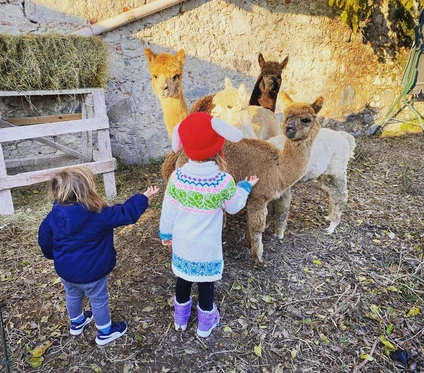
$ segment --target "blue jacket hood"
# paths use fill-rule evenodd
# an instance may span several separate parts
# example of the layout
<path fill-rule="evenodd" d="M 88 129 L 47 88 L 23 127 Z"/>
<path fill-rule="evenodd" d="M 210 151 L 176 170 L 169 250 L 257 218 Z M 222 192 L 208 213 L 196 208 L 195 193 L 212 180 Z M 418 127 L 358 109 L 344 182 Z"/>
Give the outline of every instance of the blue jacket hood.
<path fill-rule="evenodd" d="M 53 205 L 52 212 L 52 217 L 58 230 L 63 234 L 67 235 L 71 235 L 77 233 L 84 226 L 94 213 L 86 208 L 80 204 L 75 204 L 71 205 L 63 206 L 59 204 L 55 201 Z"/>

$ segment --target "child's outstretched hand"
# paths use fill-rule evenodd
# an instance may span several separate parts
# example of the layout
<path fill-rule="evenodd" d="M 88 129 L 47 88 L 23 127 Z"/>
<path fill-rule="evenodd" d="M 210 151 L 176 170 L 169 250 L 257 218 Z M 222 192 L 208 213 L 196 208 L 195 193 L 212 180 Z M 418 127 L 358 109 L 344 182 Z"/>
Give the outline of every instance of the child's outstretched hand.
<path fill-rule="evenodd" d="M 172 239 L 168 239 L 170 240 L 162 240 L 162 245 L 167 246 L 172 246 Z"/>
<path fill-rule="evenodd" d="M 249 182 L 252 187 L 257 183 L 259 179 L 256 175 L 253 175 L 249 177 L 249 181 L 247 177 L 245 180 Z"/>
<path fill-rule="evenodd" d="M 145 192 L 143 193 L 147 198 L 151 198 L 152 197 L 158 193 L 159 193 L 160 190 L 161 189 L 155 186 L 149 186 Z"/>

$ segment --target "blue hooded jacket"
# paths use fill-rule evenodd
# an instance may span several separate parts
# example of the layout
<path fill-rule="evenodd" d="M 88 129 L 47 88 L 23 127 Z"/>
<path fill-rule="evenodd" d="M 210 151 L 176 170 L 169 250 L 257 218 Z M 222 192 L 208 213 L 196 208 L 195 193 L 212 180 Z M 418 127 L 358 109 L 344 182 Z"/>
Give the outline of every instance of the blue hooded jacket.
<path fill-rule="evenodd" d="M 112 206 L 108 206 L 98 213 L 90 211 L 81 204 L 62 206 L 55 201 L 51 211 L 40 225 L 38 235 L 38 242 L 45 257 L 54 260 L 54 264 L 57 274 L 67 282 L 78 284 L 87 284 L 98 280 L 109 274 L 116 264 L 116 254 L 113 242 L 113 229 L 120 226 L 136 223 L 139 218 L 148 207 L 148 198 L 143 194 L 136 194 L 123 203 Z"/>

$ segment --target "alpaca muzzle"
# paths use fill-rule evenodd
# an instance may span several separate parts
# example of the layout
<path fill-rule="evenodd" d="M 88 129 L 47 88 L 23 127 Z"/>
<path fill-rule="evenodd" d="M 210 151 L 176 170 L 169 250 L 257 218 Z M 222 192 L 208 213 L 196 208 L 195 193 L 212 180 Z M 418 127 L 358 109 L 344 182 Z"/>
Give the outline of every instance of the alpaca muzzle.
<path fill-rule="evenodd" d="M 287 124 L 285 128 L 285 132 L 288 138 L 291 139 L 295 137 L 297 132 L 297 130 L 296 125 L 292 124 Z"/>

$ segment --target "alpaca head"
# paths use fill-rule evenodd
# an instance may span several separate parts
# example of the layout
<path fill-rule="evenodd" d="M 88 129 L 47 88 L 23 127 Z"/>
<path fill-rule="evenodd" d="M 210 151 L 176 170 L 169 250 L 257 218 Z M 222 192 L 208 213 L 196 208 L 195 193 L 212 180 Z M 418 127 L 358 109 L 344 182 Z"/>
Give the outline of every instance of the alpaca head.
<path fill-rule="evenodd" d="M 231 79 L 225 78 L 225 89 L 215 94 L 213 98 L 213 103 L 214 107 L 211 113 L 214 116 L 234 126 L 239 128 L 245 125 L 251 125 L 250 115 L 248 110 L 249 100 L 249 93 L 245 84 L 241 84 L 238 89 L 232 86 Z"/>
<path fill-rule="evenodd" d="M 286 137 L 291 140 L 294 141 L 304 140 L 308 138 L 315 138 L 321 126 L 318 121 L 316 115 L 321 109 L 324 101 L 323 97 L 318 97 L 315 102 L 311 104 L 302 102 L 294 102 L 287 93 L 283 92 L 281 96 L 285 107 L 283 111 L 284 119 L 282 125 L 283 132 Z"/>
<path fill-rule="evenodd" d="M 155 54 L 149 47 L 144 52 L 148 62 L 148 69 L 151 76 L 153 90 L 159 98 L 177 97 L 182 94 L 182 81 L 183 69 L 185 61 L 185 53 L 183 49 L 179 50 L 175 55 L 166 53 Z"/>
<path fill-rule="evenodd" d="M 288 60 L 287 56 L 281 63 L 274 61 L 265 61 L 261 52 L 258 57 L 259 66 L 261 67 L 261 71 L 258 80 L 260 80 L 259 87 L 261 91 L 265 91 L 278 93 L 280 88 L 282 79 L 281 78 L 282 70 L 286 67 Z"/>

